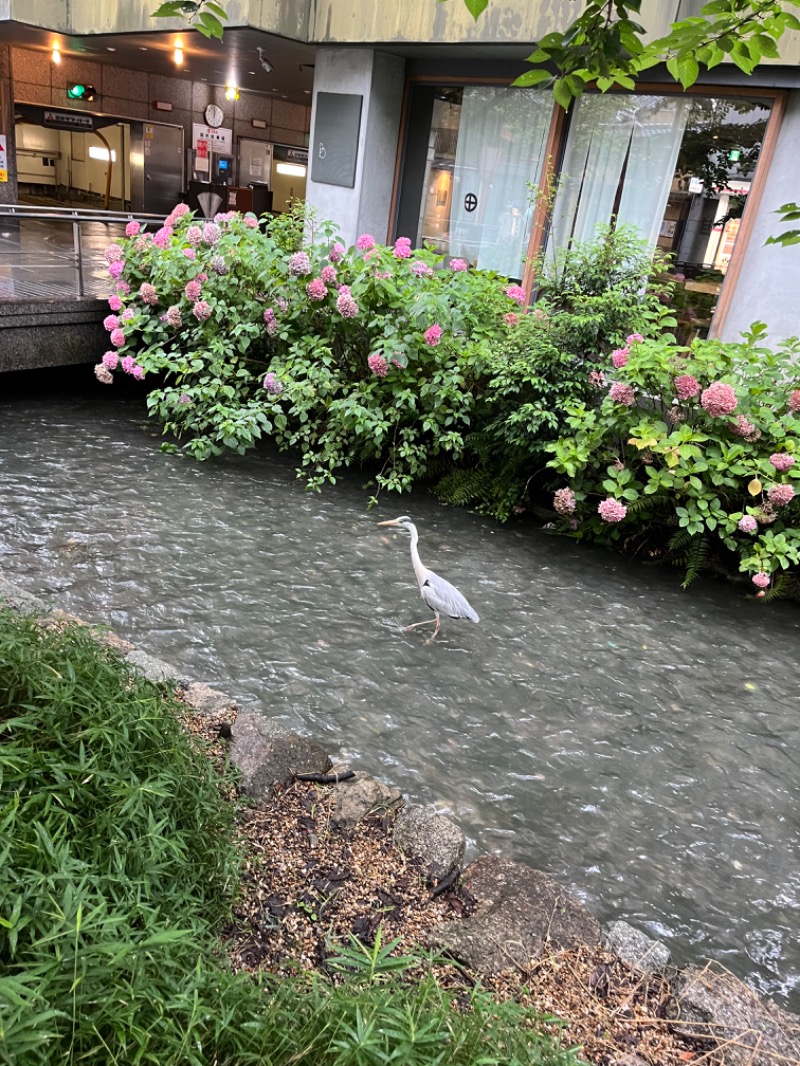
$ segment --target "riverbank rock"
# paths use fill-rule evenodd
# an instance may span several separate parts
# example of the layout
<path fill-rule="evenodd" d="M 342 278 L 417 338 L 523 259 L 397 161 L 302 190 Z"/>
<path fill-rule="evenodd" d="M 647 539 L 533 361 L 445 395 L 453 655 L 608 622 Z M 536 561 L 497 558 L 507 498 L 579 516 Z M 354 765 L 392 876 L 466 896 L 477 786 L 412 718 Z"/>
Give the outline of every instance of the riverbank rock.
<path fill-rule="evenodd" d="M 178 684 L 186 680 L 174 666 L 144 652 L 140 650 L 134 650 L 124 656 L 125 660 L 133 666 L 135 670 L 148 680 L 155 683 L 166 682 Z"/>
<path fill-rule="evenodd" d="M 238 716 L 232 728 L 230 759 L 240 772 L 240 790 L 246 795 L 256 799 L 268 799 L 277 787 L 291 784 L 295 773 L 326 773 L 332 764 L 322 748 L 311 739 L 286 730 L 256 711 L 242 711 Z"/>
<path fill-rule="evenodd" d="M 412 805 L 405 808 L 397 817 L 394 828 L 394 843 L 404 853 L 420 863 L 433 879 L 439 881 L 463 863 L 466 841 L 464 833 L 447 817 L 439 813 L 433 806 Z"/>
<path fill-rule="evenodd" d="M 341 829 L 348 831 L 354 828 L 364 818 L 374 813 L 383 813 L 396 810 L 403 805 L 403 798 L 400 791 L 380 782 L 363 772 L 356 771 L 354 777 L 346 781 L 338 782 L 334 787 L 335 802 L 332 817 L 333 823 Z"/>
<path fill-rule="evenodd" d="M 672 1028 L 683 1037 L 713 1039 L 724 1049 L 725 1061 L 730 1066 L 781 1066 L 800 1062 L 800 1018 L 763 999 L 740 980 L 721 968 L 711 965 L 704 968 L 690 967 L 680 972 L 672 982 L 673 998 L 667 1014 L 674 1019 Z"/>
<path fill-rule="evenodd" d="M 182 696 L 185 701 L 193 710 L 202 715 L 212 717 L 235 715 L 238 708 L 235 700 L 226 694 L 212 688 L 204 683 L 192 682 L 185 686 Z"/>
<path fill-rule="evenodd" d="M 476 902 L 476 909 L 469 918 L 440 924 L 431 931 L 428 939 L 431 946 L 446 951 L 479 973 L 493 974 L 514 966 L 527 970 L 531 962 L 541 954 L 545 944 L 556 950 L 582 944 L 597 945 L 601 941 L 601 925 L 581 902 L 566 889 L 544 874 L 524 865 L 484 855 L 464 870 L 463 885 Z"/>
<path fill-rule="evenodd" d="M 604 944 L 632 969 L 642 974 L 661 973 L 669 963 L 671 955 L 665 944 L 649 937 L 641 931 L 623 921 L 616 921 L 607 924 L 603 930 Z"/>

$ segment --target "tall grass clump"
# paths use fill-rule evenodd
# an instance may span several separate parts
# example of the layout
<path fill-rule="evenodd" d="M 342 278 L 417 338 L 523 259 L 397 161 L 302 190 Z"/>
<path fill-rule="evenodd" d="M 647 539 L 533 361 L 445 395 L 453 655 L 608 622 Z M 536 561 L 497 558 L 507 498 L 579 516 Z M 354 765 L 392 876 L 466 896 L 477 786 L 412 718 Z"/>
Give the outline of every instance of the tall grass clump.
<path fill-rule="evenodd" d="M 462 1001 L 439 986 L 416 958 L 396 960 L 392 945 L 342 949 L 337 981 L 301 973 L 289 980 L 231 973 L 219 934 L 236 892 L 241 855 L 235 842 L 236 808 L 230 797 L 231 779 L 220 773 L 180 724 L 180 708 L 172 694 L 134 675 L 114 651 L 100 647 L 85 629 L 74 625 L 45 626 L 0 607 L 0 1063 L 7 1066 L 91 1063 L 95 1066 L 369 1066 L 373 1063 L 572 1066 L 576 1057 L 539 1031 L 541 1019 L 513 1003 L 501 1005 L 477 988 Z"/>

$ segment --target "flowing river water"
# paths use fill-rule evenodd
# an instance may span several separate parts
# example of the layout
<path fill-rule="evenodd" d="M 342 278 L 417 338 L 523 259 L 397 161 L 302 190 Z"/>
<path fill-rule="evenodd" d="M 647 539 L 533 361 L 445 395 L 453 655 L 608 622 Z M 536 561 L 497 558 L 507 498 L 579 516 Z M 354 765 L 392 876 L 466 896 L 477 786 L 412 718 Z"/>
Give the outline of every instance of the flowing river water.
<path fill-rule="evenodd" d="M 604 921 L 622 917 L 667 942 L 678 962 L 715 958 L 791 1009 L 800 1010 L 800 692 L 796 678 L 800 612 L 794 604 L 765 605 L 726 583 L 699 582 L 682 592 L 679 571 L 654 570 L 531 528 L 505 527 L 421 495 L 387 499 L 372 513 L 357 477 L 313 495 L 296 479 L 292 459 L 263 452 L 201 464 L 160 453 L 158 428 L 146 420 L 142 398 L 94 385 L 86 368 L 76 368 L 71 389 L 52 376 L 0 376 L 0 575 L 90 621 L 104 622 L 140 647 L 318 740 L 333 756 L 399 787 L 414 802 L 435 803 L 467 832 L 471 854 L 491 852 L 535 866 L 572 888 Z M 422 561 L 460 587 L 480 614 L 480 624 L 445 622 L 438 641 L 426 644 L 429 626 L 405 634 L 401 627 L 430 616 L 417 591 L 406 537 L 376 523 L 405 512 L 418 523 Z"/>

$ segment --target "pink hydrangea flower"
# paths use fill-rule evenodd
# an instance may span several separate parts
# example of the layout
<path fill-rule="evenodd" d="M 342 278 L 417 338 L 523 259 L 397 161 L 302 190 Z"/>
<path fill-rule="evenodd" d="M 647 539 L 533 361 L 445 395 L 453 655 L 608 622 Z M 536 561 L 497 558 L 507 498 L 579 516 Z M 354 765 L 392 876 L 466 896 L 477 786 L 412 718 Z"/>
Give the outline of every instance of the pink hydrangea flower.
<path fill-rule="evenodd" d="M 386 360 L 380 353 L 375 353 L 368 356 L 367 362 L 370 369 L 375 376 L 380 378 L 385 377 L 388 372 L 388 365 Z"/>
<path fill-rule="evenodd" d="M 337 308 L 342 317 L 347 318 L 353 318 L 357 316 L 359 308 L 357 303 L 345 285 L 339 291 L 337 299 Z"/>
<path fill-rule="evenodd" d="M 606 383 L 605 380 L 605 376 L 601 371 L 593 370 L 588 374 L 588 381 L 591 386 L 598 389 L 604 388 Z"/>
<path fill-rule="evenodd" d="M 787 506 L 795 498 L 795 490 L 790 484 L 776 484 L 769 487 L 767 492 L 767 496 L 770 502 L 775 506 L 780 507 Z"/>
<path fill-rule="evenodd" d="M 120 317 L 120 322 L 125 323 L 133 320 L 136 316 L 136 311 L 131 307 L 125 309 L 122 313 Z"/>
<path fill-rule="evenodd" d="M 295 276 L 303 276 L 309 274 L 311 270 L 311 266 L 309 257 L 307 253 L 301 251 L 295 253 L 290 257 L 289 264 L 289 273 Z"/>
<path fill-rule="evenodd" d="M 109 275 L 113 279 L 118 279 L 122 274 L 124 270 L 124 260 L 117 260 L 110 263 L 108 270 Z"/>
<path fill-rule="evenodd" d="M 244 223 L 248 228 L 253 229 L 257 229 L 259 224 L 257 217 L 251 214 L 247 214 L 244 218 Z"/>
<path fill-rule="evenodd" d="M 411 255 L 411 242 L 410 238 L 404 237 L 398 237 L 395 243 L 393 253 L 396 258 L 403 259 L 408 259 Z"/>
<path fill-rule="evenodd" d="M 144 378 L 145 374 L 144 368 L 141 365 L 135 364 L 132 369 L 131 372 L 134 378 L 138 380 L 142 380 Z"/>
<path fill-rule="evenodd" d="M 124 251 L 122 247 L 116 244 L 112 244 L 106 248 L 104 253 L 106 261 L 110 264 L 124 259 Z"/>
<path fill-rule="evenodd" d="M 417 276 L 432 276 L 434 272 L 432 268 L 422 261 L 418 260 L 411 264 L 411 272 Z"/>
<path fill-rule="evenodd" d="M 178 306 L 172 305 L 167 310 L 164 316 L 167 323 L 173 328 L 180 328 L 182 325 L 182 315 Z"/>
<path fill-rule="evenodd" d="M 504 321 L 510 326 L 516 325 L 519 321 L 519 317 L 516 313 L 512 312 L 508 312 L 503 315 Z"/>
<path fill-rule="evenodd" d="M 639 333 L 631 333 L 626 339 L 626 345 L 631 345 L 632 343 L 643 342 L 645 337 Z"/>
<path fill-rule="evenodd" d="M 119 363 L 119 356 L 117 352 L 113 351 L 108 351 L 103 354 L 102 360 L 103 364 L 110 370 L 115 370 Z"/>
<path fill-rule="evenodd" d="M 265 376 L 263 382 L 263 387 L 270 395 L 279 395 L 283 390 L 283 386 L 276 376 L 273 372 L 268 372 Z"/>
<path fill-rule="evenodd" d="M 450 267 L 453 272 L 463 272 L 468 270 L 469 265 L 463 258 L 453 258 L 450 263 Z"/>
<path fill-rule="evenodd" d="M 200 300 L 195 302 L 193 308 L 193 315 L 201 322 L 206 320 L 210 317 L 212 310 L 209 304 L 206 301 Z"/>
<path fill-rule="evenodd" d="M 790 393 L 788 400 L 788 406 L 792 412 L 797 413 L 800 409 L 800 390 L 795 390 Z"/>
<path fill-rule="evenodd" d="M 778 472 L 786 472 L 794 465 L 795 461 L 794 457 L 785 453 L 777 453 L 770 455 L 769 460 Z"/>
<path fill-rule="evenodd" d="M 622 521 L 626 516 L 627 512 L 627 508 L 617 500 L 612 498 L 607 498 L 598 505 L 598 512 L 603 520 L 609 523 L 616 523 Z"/>
<path fill-rule="evenodd" d="M 694 397 L 699 393 L 700 387 L 699 383 L 695 377 L 691 375 L 681 375 L 676 377 L 674 382 L 676 394 L 680 400 L 686 400 Z"/>
<path fill-rule="evenodd" d="M 510 285 L 504 290 L 507 297 L 521 305 L 525 303 L 526 297 L 525 291 L 523 287 L 518 285 Z"/>
<path fill-rule="evenodd" d="M 116 292 L 123 295 L 127 295 L 131 292 L 130 287 L 127 282 L 123 281 L 117 281 L 115 288 Z"/>
<path fill-rule="evenodd" d="M 114 311 L 114 312 L 122 310 L 123 305 L 122 301 L 119 295 L 114 294 L 109 298 L 108 303 L 110 310 Z"/>
<path fill-rule="evenodd" d="M 172 210 L 171 215 L 174 219 L 179 219 L 189 212 L 190 210 L 189 206 L 185 203 L 182 202 L 177 204 Z"/>
<path fill-rule="evenodd" d="M 110 332 L 119 327 L 120 321 L 118 317 L 112 314 L 105 317 L 103 324 L 105 329 Z"/>
<path fill-rule="evenodd" d="M 164 225 L 153 235 L 153 244 L 162 249 L 168 247 L 172 233 L 172 227 Z"/>
<path fill-rule="evenodd" d="M 263 318 L 266 324 L 267 323 L 274 321 L 276 317 L 273 308 L 267 308 L 263 313 Z"/>
<path fill-rule="evenodd" d="M 129 374 L 132 373 L 133 368 L 135 365 L 135 360 L 131 355 L 124 357 L 121 361 L 121 367 L 124 372 Z"/>
<path fill-rule="evenodd" d="M 320 277 L 325 284 L 335 284 L 337 277 L 336 269 L 331 265 L 327 264 L 320 270 Z"/>
<path fill-rule="evenodd" d="M 424 336 L 426 343 L 430 346 L 437 346 L 439 343 L 443 333 L 443 329 L 439 324 L 434 324 L 425 331 Z"/>
<path fill-rule="evenodd" d="M 139 292 L 143 301 L 149 305 L 154 306 L 158 303 L 158 297 L 155 289 L 152 284 L 146 282 L 141 285 Z"/>
<path fill-rule="evenodd" d="M 202 229 L 196 225 L 190 225 L 186 231 L 185 236 L 186 240 L 192 245 L 196 245 L 201 242 L 203 235 Z"/>
<path fill-rule="evenodd" d="M 108 384 L 113 384 L 113 376 L 110 370 L 101 362 L 94 366 L 94 372 L 95 376 L 101 383 Z"/>
<path fill-rule="evenodd" d="M 319 301 L 324 300 L 328 291 L 324 281 L 320 278 L 315 278 L 306 285 L 306 291 L 310 300 L 315 301 Z"/>
<path fill-rule="evenodd" d="M 753 584 L 760 589 L 764 589 L 768 587 L 770 583 L 770 575 L 764 572 L 760 572 L 753 575 L 752 580 Z"/>
<path fill-rule="evenodd" d="M 749 533 L 753 533 L 758 529 L 758 524 L 755 518 L 750 515 L 744 515 L 738 522 L 737 527 L 741 532 Z"/>
<path fill-rule="evenodd" d="M 187 259 L 194 260 L 196 259 L 196 250 L 192 247 L 187 247 L 182 250 L 182 253 Z"/>
<path fill-rule="evenodd" d="M 192 398 L 188 394 L 182 393 L 178 398 L 177 402 L 182 405 L 190 405 L 192 402 Z"/>
<path fill-rule="evenodd" d="M 288 302 L 285 298 L 281 296 L 277 296 L 275 299 L 275 303 L 278 308 L 284 313 L 288 310 Z"/>
<path fill-rule="evenodd" d="M 118 327 L 110 333 L 110 343 L 116 347 L 121 347 L 125 345 L 126 341 L 126 337 L 124 331 Z"/>
<path fill-rule="evenodd" d="M 333 263 L 338 262 L 342 259 L 346 252 L 345 246 L 337 242 L 333 246 L 328 255 L 329 260 Z"/>
<path fill-rule="evenodd" d="M 623 382 L 614 382 L 609 391 L 609 397 L 615 402 L 627 406 L 632 406 L 635 401 L 635 391 L 631 385 Z"/>
<path fill-rule="evenodd" d="M 563 516 L 571 515 L 576 510 L 576 499 L 573 491 L 569 488 L 562 488 L 555 492 L 553 500 L 554 511 Z"/>
<path fill-rule="evenodd" d="M 191 302 L 196 302 L 200 296 L 202 288 L 201 282 L 197 279 L 193 279 L 186 284 L 184 291 L 186 298 Z"/>
<path fill-rule="evenodd" d="M 628 363 L 629 350 L 626 346 L 625 348 L 618 349 L 612 352 L 611 358 L 612 364 L 615 368 L 620 369 Z"/>
<path fill-rule="evenodd" d="M 375 238 L 369 234 L 361 234 L 356 241 L 356 247 L 362 251 L 368 251 L 375 247 Z"/>
<path fill-rule="evenodd" d="M 202 238 L 203 242 L 209 245 L 213 245 L 217 243 L 221 236 L 221 230 L 218 224 L 214 222 L 206 222 L 202 228 Z"/>
<path fill-rule="evenodd" d="M 761 434 L 757 427 L 743 415 L 738 415 L 735 423 L 730 427 L 733 433 L 742 437 L 746 440 L 752 442 L 760 438 Z"/>
<path fill-rule="evenodd" d="M 125 232 L 126 236 L 130 238 L 137 236 L 141 229 L 141 225 L 137 220 L 132 220 L 126 224 Z"/>
<path fill-rule="evenodd" d="M 731 414 L 736 407 L 738 402 L 733 387 L 721 382 L 715 382 L 708 386 L 701 394 L 701 404 L 705 411 L 712 417 L 723 417 Z"/>

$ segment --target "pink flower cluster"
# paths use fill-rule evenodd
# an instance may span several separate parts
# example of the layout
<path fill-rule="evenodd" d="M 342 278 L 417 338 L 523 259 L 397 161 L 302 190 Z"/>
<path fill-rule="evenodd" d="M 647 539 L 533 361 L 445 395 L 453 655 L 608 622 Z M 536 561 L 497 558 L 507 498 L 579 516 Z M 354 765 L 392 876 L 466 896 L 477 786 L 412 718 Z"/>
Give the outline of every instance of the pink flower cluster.
<path fill-rule="evenodd" d="M 217 243 L 221 236 L 221 230 L 219 225 L 214 222 L 206 222 L 202 228 L 202 241 L 208 245 L 213 245 Z"/>
<path fill-rule="evenodd" d="M 102 360 L 103 364 L 110 370 L 115 370 L 119 363 L 119 354 L 115 351 L 108 351 L 103 354 Z"/>
<path fill-rule="evenodd" d="M 108 384 L 113 384 L 113 376 L 110 370 L 101 362 L 94 366 L 94 372 L 95 376 L 101 383 Z"/>
<path fill-rule="evenodd" d="M 108 264 L 124 260 L 124 251 L 120 245 L 110 245 L 105 250 L 105 258 Z"/>
<path fill-rule="evenodd" d="M 794 465 L 795 461 L 794 457 L 785 453 L 777 453 L 770 455 L 769 460 L 778 472 L 786 472 Z"/>
<path fill-rule="evenodd" d="M 361 234 L 356 241 L 356 247 L 362 251 L 368 251 L 375 247 L 375 238 L 369 234 Z"/>
<path fill-rule="evenodd" d="M 136 311 L 130 307 L 125 309 L 122 313 L 120 317 L 120 322 L 123 323 L 133 320 L 136 316 Z"/>
<path fill-rule="evenodd" d="M 141 225 L 137 220 L 132 220 L 126 224 L 125 232 L 126 236 L 130 238 L 137 236 L 141 229 Z"/>
<path fill-rule="evenodd" d="M 626 345 L 629 346 L 634 343 L 644 342 L 644 337 L 639 333 L 631 333 L 626 339 Z"/>
<path fill-rule="evenodd" d="M 681 375 L 675 378 L 674 383 L 677 397 L 681 400 L 691 399 L 699 393 L 700 389 L 699 383 L 695 377 L 691 375 Z"/>
<path fill-rule="evenodd" d="M 450 263 L 450 267 L 453 272 L 463 272 L 468 270 L 469 265 L 463 258 L 453 258 Z"/>
<path fill-rule="evenodd" d="M 795 498 L 795 490 L 790 484 L 776 484 L 769 487 L 767 492 L 767 496 L 769 500 L 774 506 L 779 507 L 787 506 Z"/>
<path fill-rule="evenodd" d="M 257 217 L 251 214 L 247 214 L 244 218 L 244 223 L 248 228 L 253 229 L 257 229 L 259 224 Z"/>
<path fill-rule="evenodd" d="M 593 370 L 588 374 L 588 383 L 595 388 L 600 389 L 605 387 L 605 376 L 601 371 Z"/>
<path fill-rule="evenodd" d="M 165 220 L 165 225 L 173 226 L 176 223 L 191 210 L 186 203 L 181 202 L 175 206 Z"/>
<path fill-rule="evenodd" d="M 126 342 L 126 337 L 124 332 L 120 327 L 111 332 L 110 339 L 111 344 L 118 348 L 124 346 Z"/>
<path fill-rule="evenodd" d="M 367 362 L 370 370 L 377 377 L 381 378 L 386 376 L 388 372 L 388 365 L 386 360 L 380 353 L 375 353 L 368 356 Z"/>
<path fill-rule="evenodd" d="M 201 282 L 197 279 L 193 279 L 186 284 L 184 291 L 186 298 L 191 302 L 196 302 L 200 297 L 202 286 Z"/>
<path fill-rule="evenodd" d="M 345 246 L 337 242 L 333 246 L 328 256 L 330 262 L 334 263 L 338 262 L 342 259 L 346 252 Z"/>
<path fill-rule="evenodd" d="M 337 278 L 337 273 L 335 267 L 326 264 L 320 271 L 320 276 L 325 284 L 332 284 L 336 282 Z"/>
<path fill-rule="evenodd" d="M 526 297 L 525 291 L 523 287 L 518 285 L 510 285 L 504 290 L 507 297 L 521 305 L 525 303 Z"/>
<path fill-rule="evenodd" d="M 122 309 L 123 305 L 122 301 L 119 295 L 114 294 L 109 298 L 108 303 L 110 310 L 115 311 L 119 311 Z"/>
<path fill-rule="evenodd" d="M 434 324 L 425 331 L 424 336 L 426 343 L 430 346 L 437 346 L 440 342 L 443 332 L 442 326 Z"/>
<path fill-rule="evenodd" d="M 197 245 L 202 241 L 203 233 L 202 229 L 196 225 L 190 225 L 187 229 L 185 235 L 187 241 L 192 245 Z"/>
<path fill-rule="evenodd" d="M 435 273 L 432 268 L 422 261 L 418 260 L 411 264 L 411 272 L 417 276 L 431 276 Z"/>
<path fill-rule="evenodd" d="M 732 413 L 738 404 L 734 389 L 728 383 L 716 382 L 710 385 L 702 392 L 700 402 L 705 411 L 712 417 L 724 417 Z"/>
<path fill-rule="evenodd" d="M 289 261 L 289 271 L 292 276 L 303 276 L 308 275 L 311 271 L 311 266 L 309 257 L 307 253 L 300 251 L 292 254 Z"/>
<path fill-rule="evenodd" d="M 123 281 L 118 281 L 115 286 L 116 292 L 123 295 L 127 295 L 131 292 L 130 287 L 127 282 Z M 112 310 L 116 310 L 113 307 Z"/>
<path fill-rule="evenodd" d="M 398 237 L 395 243 L 393 253 L 396 258 L 403 259 L 411 258 L 411 242 L 410 238 L 404 237 Z"/>
<path fill-rule="evenodd" d="M 111 278 L 116 279 L 120 278 L 124 270 L 124 260 L 115 260 L 109 264 L 108 272 Z"/>
<path fill-rule="evenodd" d="M 759 429 L 743 415 L 738 415 L 735 423 L 731 427 L 732 432 L 750 442 L 754 442 L 760 438 L 761 434 Z"/>
<path fill-rule="evenodd" d="M 184 257 L 190 260 L 196 260 L 196 252 L 194 248 L 190 247 L 187 247 L 182 250 Z"/>
<path fill-rule="evenodd" d="M 555 492 L 553 500 L 554 511 L 563 516 L 571 515 L 576 510 L 576 499 L 573 491 L 569 488 L 562 488 Z"/>
<path fill-rule="evenodd" d="M 626 365 L 628 361 L 629 351 L 629 347 L 623 347 L 612 352 L 611 358 L 612 364 L 616 369 L 620 369 Z"/>
<path fill-rule="evenodd" d="M 279 395 L 283 390 L 283 386 L 276 376 L 273 372 L 268 372 L 265 376 L 263 382 L 263 387 L 270 395 Z"/>
<path fill-rule="evenodd" d="M 193 304 L 193 315 L 201 322 L 206 320 L 211 316 L 212 310 L 210 305 L 205 301 L 199 300 Z"/>
<path fill-rule="evenodd" d="M 138 380 L 142 380 L 145 375 L 144 369 L 139 365 L 137 364 L 132 356 L 127 356 L 121 360 L 120 366 L 124 372 L 131 375 Z"/>
<path fill-rule="evenodd" d="M 504 321 L 510 326 L 516 325 L 519 321 L 519 317 L 516 313 L 512 312 L 508 312 L 503 315 Z"/>
<path fill-rule="evenodd" d="M 742 532 L 749 533 L 753 533 L 758 529 L 758 524 L 754 516 L 748 515 L 744 515 L 737 524 L 737 528 Z"/>
<path fill-rule="evenodd" d="M 627 512 L 627 508 L 617 500 L 612 498 L 607 498 L 598 505 L 598 512 L 603 520 L 609 523 L 616 523 L 622 521 L 626 516 Z"/>
<path fill-rule="evenodd" d="M 165 225 L 156 232 L 153 237 L 153 244 L 160 249 L 166 248 L 169 244 L 173 231 L 172 227 L 168 225 Z"/>
<path fill-rule="evenodd" d="M 140 287 L 139 293 L 142 300 L 149 305 L 154 306 L 158 303 L 158 297 L 155 289 L 152 284 L 145 282 Z"/>
<path fill-rule="evenodd" d="M 770 583 L 770 575 L 764 572 L 760 572 L 753 575 L 752 580 L 753 584 L 760 589 L 766 589 Z"/>
<path fill-rule="evenodd" d="M 172 305 L 167 310 L 164 316 L 164 318 L 171 327 L 176 329 L 182 327 L 182 313 L 177 305 Z"/>
<path fill-rule="evenodd" d="M 107 315 L 103 322 L 103 325 L 106 330 L 110 332 L 119 327 L 120 323 L 119 318 L 115 315 Z"/>
<path fill-rule="evenodd" d="M 310 300 L 317 302 L 325 299 L 328 291 L 324 281 L 320 278 L 315 278 L 306 285 L 306 291 Z"/>
<path fill-rule="evenodd" d="M 358 305 L 350 292 L 350 288 L 343 284 L 340 288 L 336 303 L 338 312 L 345 318 L 353 318 L 357 316 L 359 310 Z"/>
<path fill-rule="evenodd" d="M 793 390 L 789 397 L 788 402 L 790 410 L 794 413 L 800 412 L 800 390 Z"/>
<path fill-rule="evenodd" d="M 614 382 L 609 391 L 609 397 L 615 402 L 627 406 L 632 406 L 635 401 L 635 392 L 632 386 L 626 383 L 620 382 Z"/>

